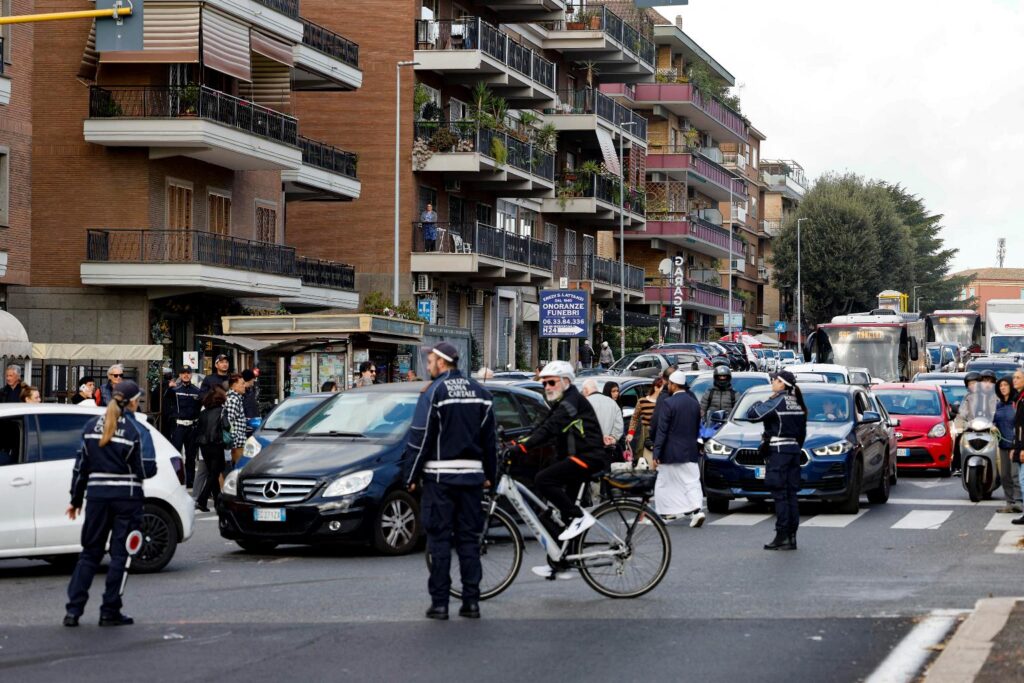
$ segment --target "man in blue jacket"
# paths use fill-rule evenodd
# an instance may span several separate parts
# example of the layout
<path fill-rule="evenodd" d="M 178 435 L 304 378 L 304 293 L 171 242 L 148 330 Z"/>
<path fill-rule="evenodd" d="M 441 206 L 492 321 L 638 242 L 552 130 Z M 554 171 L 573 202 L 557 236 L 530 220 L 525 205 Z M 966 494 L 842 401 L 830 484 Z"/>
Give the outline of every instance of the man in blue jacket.
<path fill-rule="evenodd" d="M 698 444 L 701 410 L 699 403 L 687 387 L 685 373 L 677 370 L 669 378 L 668 390 L 671 395 L 658 403 L 659 418 L 656 424 L 653 451 L 655 466 L 658 471 L 655 489 L 657 513 L 668 522 L 683 516 L 690 518 L 690 527 L 697 528 L 703 525 L 705 517 L 702 507 L 703 500 L 699 464 L 700 453 Z"/>
<path fill-rule="evenodd" d="M 417 479 L 423 478 L 421 517 L 427 536 L 427 548 L 431 559 L 428 586 L 432 604 L 426 613 L 427 618 L 448 620 L 451 552 L 453 540 L 459 557 L 463 603 L 458 615 L 469 618 L 479 618 L 479 585 L 482 574 L 479 545 L 484 523 L 482 507 L 484 490 L 495 480 L 497 465 L 497 440 L 491 395 L 477 382 L 462 375 L 457 368 L 458 351 L 451 343 L 441 342 L 429 352 L 427 366 L 433 381 L 420 396 L 415 411 L 405 455 L 405 480 L 410 492 L 415 491 Z"/>

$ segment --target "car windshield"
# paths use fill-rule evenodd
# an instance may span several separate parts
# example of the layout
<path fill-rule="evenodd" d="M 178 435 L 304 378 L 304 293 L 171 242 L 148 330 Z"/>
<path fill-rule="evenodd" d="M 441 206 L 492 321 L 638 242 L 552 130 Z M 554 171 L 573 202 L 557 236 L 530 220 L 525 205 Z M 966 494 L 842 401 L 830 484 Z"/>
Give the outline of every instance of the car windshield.
<path fill-rule="evenodd" d="M 832 384 L 842 384 L 846 383 L 846 378 L 842 373 L 834 372 L 828 372 L 817 370 L 810 374 L 819 375 L 824 378 L 827 383 Z M 798 380 L 802 373 L 795 373 Z"/>
<path fill-rule="evenodd" d="M 795 359 L 796 355 L 794 351 L 790 350 L 782 350 L 777 352 L 780 359 L 788 360 Z"/>
<path fill-rule="evenodd" d="M 755 386 L 764 386 L 770 383 L 766 377 L 752 376 L 746 377 L 734 377 L 732 381 L 732 386 L 738 395 L 744 394 L 747 390 Z M 713 377 L 709 376 L 702 376 L 690 383 L 691 391 L 699 401 L 713 384 Z"/>
<path fill-rule="evenodd" d="M 285 431 L 326 398 L 322 396 L 300 396 L 289 398 L 276 407 L 268 418 L 262 429 L 273 431 Z"/>
<path fill-rule="evenodd" d="M 1009 353 L 1024 353 L 1024 336 L 1015 336 L 993 335 L 990 339 L 990 348 L 992 353 L 1004 354 Z"/>
<path fill-rule="evenodd" d="M 932 318 L 932 324 L 936 341 L 953 342 L 965 346 L 970 346 L 973 342 L 973 333 L 977 318 L 976 314 L 971 316 L 941 316 Z"/>
<path fill-rule="evenodd" d="M 635 353 L 633 354 L 627 354 L 610 366 L 610 371 L 623 371 L 634 361 L 641 355 Z"/>
<path fill-rule="evenodd" d="M 866 367 L 875 376 L 887 381 L 896 381 L 900 375 L 898 360 L 902 330 L 898 326 L 884 327 L 865 327 L 828 328 L 828 336 L 832 347 L 833 363 L 850 367 Z"/>
<path fill-rule="evenodd" d="M 936 416 L 941 414 L 941 405 L 936 392 L 927 390 L 876 390 L 875 394 L 891 415 L 919 416 Z"/>
<path fill-rule="evenodd" d="M 853 384 L 858 384 L 866 386 L 870 384 L 870 377 L 866 373 L 860 372 L 856 372 L 850 371 L 850 382 Z"/>
<path fill-rule="evenodd" d="M 392 393 L 356 391 L 340 394 L 313 411 L 295 430 L 294 436 L 355 436 L 394 441 L 404 437 L 408 431 L 419 394 L 412 392 L 400 392 Z"/>
<path fill-rule="evenodd" d="M 966 386 L 960 385 L 942 385 L 941 388 L 948 403 L 951 405 L 962 403 L 968 392 Z"/>
<path fill-rule="evenodd" d="M 827 393 L 823 391 L 803 392 L 804 401 L 808 410 L 808 422 L 844 422 L 849 420 L 851 415 L 851 406 L 849 397 L 845 394 L 835 393 Z M 766 400 L 770 396 L 769 392 L 758 392 L 745 393 L 735 410 L 733 419 L 746 422 L 746 416 L 753 405 L 758 402 Z"/>

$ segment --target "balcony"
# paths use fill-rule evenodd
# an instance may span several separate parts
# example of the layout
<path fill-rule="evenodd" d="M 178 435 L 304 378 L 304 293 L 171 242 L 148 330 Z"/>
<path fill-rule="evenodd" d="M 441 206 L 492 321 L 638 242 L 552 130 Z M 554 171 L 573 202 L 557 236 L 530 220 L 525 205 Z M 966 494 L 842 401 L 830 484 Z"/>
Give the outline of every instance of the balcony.
<path fill-rule="evenodd" d="M 417 71 L 429 71 L 443 74 L 448 80 L 469 86 L 482 81 L 514 105 L 549 103 L 554 99 L 555 85 L 555 65 L 537 52 L 523 45 L 493 25 L 477 17 L 468 17 L 453 21 L 419 20 L 416 25 L 416 46 L 414 57 Z"/>
<path fill-rule="evenodd" d="M 673 285 L 649 286 L 645 287 L 645 302 L 655 304 L 667 304 L 712 315 L 725 314 L 729 309 L 728 291 L 720 288 L 691 280 L 687 280 L 684 285 L 678 286 Z M 744 309 L 744 302 L 734 295 L 732 302 L 732 312 L 737 313 L 742 313 Z"/>
<path fill-rule="evenodd" d="M 10 103 L 11 89 L 11 81 L 9 77 L 4 74 L 5 66 L 5 60 L 3 59 L 4 49 L 4 39 L 0 35 L 0 105 L 7 105 Z"/>
<path fill-rule="evenodd" d="M 744 181 L 736 178 L 722 166 L 708 159 L 688 146 L 682 145 L 657 145 L 648 147 L 647 164 L 647 172 L 656 171 L 673 176 L 684 177 L 690 185 L 699 192 L 717 201 L 747 201 L 747 195 Z"/>
<path fill-rule="evenodd" d="M 556 214 L 582 216 L 588 225 L 595 227 L 614 227 L 619 225 L 619 215 L 623 213 L 623 222 L 625 226 L 637 226 L 643 224 L 645 217 L 645 196 L 633 188 L 628 188 L 625 197 L 621 197 L 619 178 L 595 174 L 571 174 L 562 175 L 559 180 L 555 197 L 544 197 L 542 204 L 542 212 Z"/>
<path fill-rule="evenodd" d="M 763 220 L 761 222 L 762 232 L 769 237 L 778 237 L 782 230 L 782 220 Z"/>
<path fill-rule="evenodd" d="M 565 10 L 565 0 L 492 0 L 487 3 L 487 8 L 500 15 L 503 23 L 509 23 L 519 21 L 529 21 L 547 19 L 553 15 Z"/>
<path fill-rule="evenodd" d="M 354 268 L 346 265 L 297 257 L 293 247 L 226 236 L 204 231 L 129 229 L 87 230 L 86 259 L 80 266 L 82 284 L 112 287 L 146 288 L 151 296 L 165 296 L 190 292 L 210 292 L 233 296 L 273 296 L 290 305 L 352 308 L 358 306 L 358 295 L 354 290 Z"/>
<path fill-rule="evenodd" d="M 747 127 L 741 115 L 737 113 L 715 98 L 702 95 L 691 83 L 637 83 L 633 92 L 633 100 L 638 105 L 652 108 L 658 106 L 679 116 L 685 117 L 699 130 L 710 133 L 716 140 L 743 143 L 747 143 Z"/>
<path fill-rule="evenodd" d="M 574 131 L 596 132 L 599 126 L 614 136 L 622 135 L 633 144 L 647 147 L 648 120 L 600 91 L 592 88 L 585 88 L 578 90 L 562 90 L 557 93 L 556 107 L 544 110 L 544 122 L 553 124 L 559 132 Z"/>
<path fill-rule="evenodd" d="M 148 147 L 150 159 L 185 156 L 234 170 L 258 170 L 298 168 L 302 162 L 295 118 L 204 86 L 144 86 L 90 87 L 89 116 L 84 123 L 84 135 L 87 142 L 110 147 Z"/>
<path fill-rule="evenodd" d="M 256 27 L 296 43 L 302 41 L 302 27 L 299 14 L 299 0 L 205 0 L 205 4 L 241 19 L 245 23 Z"/>
<path fill-rule="evenodd" d="M 785 197 L 796 202 L 802 201 L 806 193 L 806 188 L 795 179 L 789 175 L 783 174 L 773 174 L 762 171 L 762 180 L 768 186 L 766 191 L 772 193 L 780 193 Z"/>
<path fill-rule="evenodd" d="M 363 75 L 359 65 L 359 45 L 324 27 L 300 17 L 303 30 L 302 40 L 293 46 L 293 54 L 292 91 L 349 91 L 361 88 Z"/>
<path fill-rule="evenodd" d="M 299 135 L 298 140 L 303 162 L 299 168 L 282 170 L 282 181 L 284 188 L 286 201 L 312 200 L 317 201 L 349 201 L 360 197 L 361 184 L 357 176 L 357 159 L 354 153 L 348 152 L 323 143 Z"/>
<path fill-rule="evenodd" d="M 619 261 L 590 255 L 563 256 L 553 264 L 553 279 L 566 277 L 580 288 L 589 290 L 596 301 L 618 301 L 622 289 L 620 285 L 623 273 Z M 626 263 L 625 268 L 625 293 L 627 303 L 638 303 L 643 301 L 644 285 L 644 272 L 642 268 Z"/>
<path fill-rule="evenodd" d="M 551 278 L 552 260 L 552 244 L 480 223 L 439 222 L 433 225 L 433 240 L 429 239 L 430 233 L 423 223 L 417 222 L 412 225 L 412 245 L 411 270 L 416 273 L 447 274 L 470 278 L 474 281 L 483 281 L 530 285 L 545 282 Z"/>
<path fill-rule="evenodd" d="M 477 123 L 470 121 L 447 122 L 421 121 L 415 124 L 415 142 L 413 152 L 413 165 L 415 171 L 445 173 L 447 177 L 483 190 L 500 191 L 502 196 L 525 197 L 552 196 L 554 188 L 554 155 L 505 131 L 477 127 Z"/>
<path fill-rule="evenodd" d="M 647 183 L 646 198 L 647 202 L 646 225 L 642 230 L 627 232 L 626 239 L 652 240 L 656 239 L 686 248 L 692 251 L 718 258 L 727 258 L 729 253 L 729 230 L 701 217 L 695 212 L 687 213 L 685 183 L 673 181 L 663 182 L 653 181 Z M 733 236 L 733 254 L 741 253 L 744 244 Z"/>

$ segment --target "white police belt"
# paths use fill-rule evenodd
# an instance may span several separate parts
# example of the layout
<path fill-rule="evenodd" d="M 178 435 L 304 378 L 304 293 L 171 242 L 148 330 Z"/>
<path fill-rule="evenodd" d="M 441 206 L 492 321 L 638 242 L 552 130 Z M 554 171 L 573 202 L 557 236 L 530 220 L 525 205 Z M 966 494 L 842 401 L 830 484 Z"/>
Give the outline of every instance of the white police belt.
<path fill-rule="evenodd" d="M 772 437 L 769 443 L 771 446 L 798 445 L 798 443 L 795 439 L 789 438 L 776 437 Z"/>
<path fill-rule="evenodd" d="M 478 460 L 460 459 L 454 460 L 445 460 L 441 461 L 437 460 L 427 462 L 424 466 L 424 472 L 453 474 L 472 473 L 483 473 L 482 462 Z"/>
<path fill-rule="evenodd" d="M 130 473 L 126 474 L 104 473 L 96 472 L 90 474 L 87 486 L 140 486 L 141 482 L 136 474 Z"/>
<path fill-rule="evenodd" d="M 197 420 L 193 419 L 194 420 L 185 420 L 177 419 L 176 424 L 180 426 L 190 426 L 194 425 Z"/>

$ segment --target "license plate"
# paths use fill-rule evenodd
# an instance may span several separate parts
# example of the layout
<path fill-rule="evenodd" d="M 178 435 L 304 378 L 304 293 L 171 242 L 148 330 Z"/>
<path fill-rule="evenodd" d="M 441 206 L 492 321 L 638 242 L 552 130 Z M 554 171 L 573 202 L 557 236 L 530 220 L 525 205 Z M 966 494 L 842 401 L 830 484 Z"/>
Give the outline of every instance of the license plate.
<path fill-rule="evenodd" d="M 278 508 L 254 508 L 254 520 L 258 522 L 284 522 L 286 519 L 286 510 Z"/>
<path fill-rule="evenodd" d="M 764 479 L 765 477 L 766 467 L 754 467 L 754 475 L 756 479 Z"/>
<path fill-rule="evenodd" d="M 897 457 L 906 457 L 910 455 L 910 449 L 908 448 L 898 448 L 897 451 Z"/>

